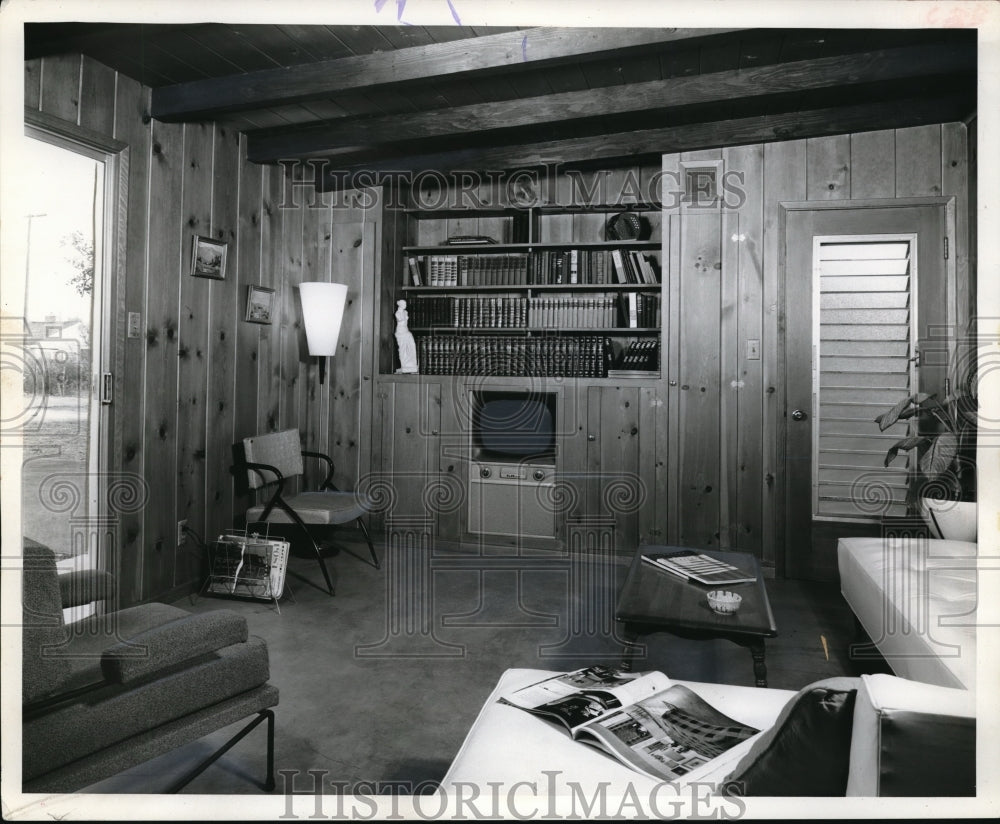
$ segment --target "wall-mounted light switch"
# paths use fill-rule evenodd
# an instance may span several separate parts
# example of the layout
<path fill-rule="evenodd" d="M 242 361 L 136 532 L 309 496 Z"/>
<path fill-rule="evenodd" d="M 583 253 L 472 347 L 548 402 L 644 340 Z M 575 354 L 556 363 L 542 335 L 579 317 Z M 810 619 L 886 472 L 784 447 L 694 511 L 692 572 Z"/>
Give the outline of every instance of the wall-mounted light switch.
<path fill-rule="evenodd" d="M 128 338 L 138 338 L 141 334 L 141 314 L 138 312 L 128 312 L 127 335 Z"/>
<path fill-rule="evenodd" d="M 760 341 L 756 339 L 748 339 L 746 350 L 747 354 L 746 356 L 748 360 L 760 360 Z"/>

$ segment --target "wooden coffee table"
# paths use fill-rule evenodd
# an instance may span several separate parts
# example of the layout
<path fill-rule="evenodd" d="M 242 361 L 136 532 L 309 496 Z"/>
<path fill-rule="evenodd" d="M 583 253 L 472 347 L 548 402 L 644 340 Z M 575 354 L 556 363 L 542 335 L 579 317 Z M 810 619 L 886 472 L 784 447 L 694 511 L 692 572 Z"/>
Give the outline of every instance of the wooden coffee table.
<path fill-rule="evenodd" d="M 716 550 L 697 550 L 756 575 L 756 581 L 715 587 L 686 580 L 656 568 L 640 559 L 643 553 L 679 550 L 684 547 L 642 546 L 636 552 L 618 599 L 616 619 L 622 626 L 626 643 L 623 653 L 622 668 L 630 672 L 637 639 L 642 636 L 663 632 L 690 639 L 723 638 L 749 649 L 752 655 L 756 686 L 766 688 L 765 638 L 777 636 L 777 630 L 758 561 L 750 553 Z M 715 588 L 738 592 L 743 598 L 739 611 L 729 615 L 716 614 L 708 605 L 706 593 Z"/>

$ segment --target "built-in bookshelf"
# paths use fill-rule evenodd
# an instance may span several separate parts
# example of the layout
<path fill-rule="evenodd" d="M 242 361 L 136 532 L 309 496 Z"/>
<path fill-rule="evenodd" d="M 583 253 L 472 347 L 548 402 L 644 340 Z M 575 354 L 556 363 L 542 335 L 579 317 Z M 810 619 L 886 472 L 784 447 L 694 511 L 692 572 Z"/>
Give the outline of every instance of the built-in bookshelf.
<path fill-rule="evenodd" d="M 399 297 L 407 302 L 410 329 L 416 341 L 420 373 L 431 375 L 508 375 L 582 377 L 656 377 L 660 376 L 662 312 L 660 206 L 654 203 L 634 203 L 623 205 L 560 206 L 556 205 L 482 209 L 405 209 L 408 239 L 401 249 Z M 608 224 L 621 213 L 629 213 L 632 232 L 615 232 Z"/>

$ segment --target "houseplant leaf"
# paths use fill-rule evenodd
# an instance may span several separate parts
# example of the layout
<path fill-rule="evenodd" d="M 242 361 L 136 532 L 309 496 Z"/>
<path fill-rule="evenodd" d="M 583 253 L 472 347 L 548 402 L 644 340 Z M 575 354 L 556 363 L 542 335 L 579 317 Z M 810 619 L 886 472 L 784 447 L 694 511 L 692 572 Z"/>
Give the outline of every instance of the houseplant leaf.
<path fill-rule="evenodd" d="M 884 466 L 888 467 L 891 462 L 896 458 L 900 451 L 906 451 L 922 445 L 928 441 L 927 437 L 919 436 L 912 436 L 900 440 L 891 446 L 887 452 L 884 462 Z"/>
<path fill-rule="evenodd" d="M 934 438 L 931 442 L 931 446 L 920 459 L 920 469 L 926 475 L 932 477 L 940 476 L 948 471 L 957 455 L 959 445 L 957 436 L 950 432 L 945 432 Z"/>
<path fill-rule="evenodd" d="M 875 422 L 879 425 L 880 431 L 884 431 L 899 421 L 913 417 L 919 410 L 919 405 L 934 397 L 925 393 L 916 393 L 901 400 L 886 412 L 876 417 Z"/>

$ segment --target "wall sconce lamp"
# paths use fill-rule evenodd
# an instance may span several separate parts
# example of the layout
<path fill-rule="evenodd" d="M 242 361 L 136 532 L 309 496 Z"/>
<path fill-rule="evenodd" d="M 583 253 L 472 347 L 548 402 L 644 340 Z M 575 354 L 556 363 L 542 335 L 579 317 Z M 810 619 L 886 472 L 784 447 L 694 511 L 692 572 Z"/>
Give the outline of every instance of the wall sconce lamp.
<path fill-rule="evenodd" d="M 309 356 L 319 357 L 319 383 L 324 384 L 327 357 L 335 356 L 347 297 L 347 285 L 324 282 L 303 282 L 299 286 Z"/>

